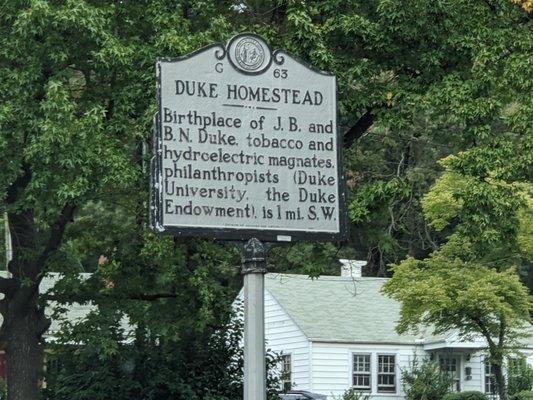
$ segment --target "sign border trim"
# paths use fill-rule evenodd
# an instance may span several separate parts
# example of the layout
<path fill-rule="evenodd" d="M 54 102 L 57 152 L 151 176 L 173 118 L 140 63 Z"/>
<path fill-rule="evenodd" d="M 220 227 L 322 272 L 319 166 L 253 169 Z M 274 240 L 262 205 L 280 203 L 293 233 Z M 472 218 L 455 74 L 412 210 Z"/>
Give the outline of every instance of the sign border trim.
<path fill-rule="evenodd" d="M 253 237 L 266 242 L 287 242 L 289 237 L 291 242 L 300 241 L 325 241 L 342 242 L 347 240 L 349 236 L 349 229 L 347 213 L 345 171 L 342 163 L 343 149 L 343 137 L 339 123 L 338 92 L 337 77 L 333 74 L 316 68 L 300 58 L 280 49 L 272 52 L 265 39 L 253 33 L 241 33 L 231 38 L 226 46 L 218 42 L 205 46 L 185 55 L 173 58 L 163 57 L 156 60 L 157 112 L 154 118 L 154 133 L 153 154 L 150 166 L 150 226 L 158 233 L 164 235 L 202 237 L 231 241 L 235 240 L 242 241 Z M 338 201 L 339 211 L 339 232 L 310 231 L 306 232 L 278 229 L 221 228 L 181 227 L 173 225 L 165 226 L 163 221 L 162 194 L 162 162 L 161 109 L 161 62 L 178 62 L 187 60 L 210 49 L 218 47 L 221 51 L 215 52 L 215 57 L 220 60 L 226 58 L 230 43 L 243 36 L 250 36 L 258 38 L 264 42 L 271 53 L 270 63 L 260 71 L 245 72 L 234 65 L 230 57 L 228 57 L 229 64 L 240 73 L 248 75 L 259 75 L 268 70 L 273 62 L 279 65 L 284 63 L 284 55 L 288 56 L 311 71 L 318 74 L 333 77 L 335 86 L 336 128 L 337 152 Z M 278 239 L 283 236 L 283 240 Z"/>

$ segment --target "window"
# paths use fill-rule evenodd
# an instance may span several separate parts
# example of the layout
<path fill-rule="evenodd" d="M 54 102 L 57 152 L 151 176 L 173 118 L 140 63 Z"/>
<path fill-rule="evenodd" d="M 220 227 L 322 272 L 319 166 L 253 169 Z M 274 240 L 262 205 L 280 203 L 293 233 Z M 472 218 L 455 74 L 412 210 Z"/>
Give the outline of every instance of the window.
<path fill-rule="evenodd" d="M 452 387 L 451 386 L 452 391 L 458 392 L 461 390 L 460 385 L 460 361 L 459 357 L 450 355 L 443 355 L 439 357 L 440 367 L 442 371 L 447 372 L 451 376 L 453 380 Z"/>
<path fill-rule="evenodd" d="M 360 390 L 365 391 L 371 391 L 371 358 L 370 354 L 353 354 L 353 387 Z"/>
<path fill-rule="evenodd" d="M 395 359 L 395 355 L 378 355 L 378 375 L 377 373 L 378 381 L 377 388 L 378 392 L 396 393 L 396 380 Z"/>
<path fill-rule="evenodd" d="M 292 387 L 292 375 L 291 377 L 292 363 L 291 354 L 286 354 L 282 355 L 282 370 L 281 379 L 284 393 L 285 392 L 290 391 Z"/>
<path fill-rule="evenodd" d="M 495 395 L 496 393 L 495 374 L 495 370 L 494 365 L 492 365 L 488 359 L 485 359 L 485 392 L 486 394 Z"/>

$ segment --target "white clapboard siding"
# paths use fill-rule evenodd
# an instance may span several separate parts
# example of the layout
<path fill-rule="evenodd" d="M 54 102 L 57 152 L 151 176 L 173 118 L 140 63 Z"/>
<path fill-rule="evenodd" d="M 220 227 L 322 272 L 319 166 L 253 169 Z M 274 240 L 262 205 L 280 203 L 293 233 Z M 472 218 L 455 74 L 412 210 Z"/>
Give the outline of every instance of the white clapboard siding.
<path fill-rule="evenodd" d="M 425 352 L 417 346 L 401 345 L 353 344 L 312 342 L 312 348 L 311 365 L 313 374 L 313 378 L 311 390 L 317 393 L 328 395 L 330 399 L 343 394 L 352 385 L 352 354 L 357 353 L 371 354 L 374 389 L 371 397 L 386 400 L 404 399 L 400 380 L 401 370 L 408 367 L 415 356 L 422 357 Z M 376 393 L 377 379 L 377 354 L 390 354 L 396 356 L 397 394 Z"/>
<path fill-rule="evenodd" d="M 338 398 L 353 385 L 353 353 L 370 354 L 372 373 L 372 390 L 369 396 L 374 400 L 405 400 L 405 395 L 401 379 L 402 371 L 411 369 L 413 360 L 429 358 L 438 362 L 440 357 L 456 357 L 459 361 L 460 390 L 485 391 L 485 340 L 462 341 L 457 332 L 439 335 L 433 335 L 425 330 L 417 335 L 399 335 L 394 331 L 400 312 L 400 306 L 380 293 L 385 280 L 377 278 L 360 278 L 357 282 L 357 296 L 353 291 L 353 281 L 331 276 L 311 279 L 297 275 L 279 274 L 267 274 L 266 285 L 266 330 L 267 346 L 277 352 L 290 353 L 292 357 L 292 380 L 298 389 L 305 389 L 328 396 L 330 400 Z M 396 393 L 377 393 L 378 358 L 379 354 L 396 356 Z M 533 343 L 529 338 L 523 351 L 529 363 L 533 365 Z"/>
<path fill-rule="evenodd" d="M 282 308 L 273 296 L 267 291 L 265 291 L 265 327 L 266 347 L 277 353 L 290 354 L 292 363 L 291 379 L 295 388 L 302 389 L 309 389 L 309 379 L 310 375 L 309 362 L 309 342 L 296 324 Z"/>
<path fill-rule="evenodd" d="M 461 390 L 466 391 L 480 391 L 484 392 L 485 389 L 484 384 L 484 360 L 485 356 L 482 352 L 478 352 L 470 355 L 470 357 L 466 356 L 463 358 L 464 366 L 461 371 Z M 471 368 L 471 372 L 470 379 L 467 378 L 466 373 L 466 369 L 467 367 Z"/>
<path fill-rule="evenodd" d="M 533 366 L 533 349 L 531 348 L 522 351 L 524 355 L 526 358 L 527 363 L 532 366 Z"/>

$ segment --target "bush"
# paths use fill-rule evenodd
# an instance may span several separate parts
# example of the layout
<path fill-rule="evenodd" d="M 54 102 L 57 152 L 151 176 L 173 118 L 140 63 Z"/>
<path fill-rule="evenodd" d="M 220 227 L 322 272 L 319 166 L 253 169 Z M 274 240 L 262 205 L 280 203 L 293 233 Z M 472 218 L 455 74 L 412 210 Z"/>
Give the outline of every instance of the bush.
<path fill-rule="evenodd" d="M 452 393 L 448 393 L 448 394 L 444 396 L 443 400 L 488 400 L 488 398 L 484 393 L 477 391 L 463 391 L 465 392 Z"/>
<path fill-rule="evenodd" d="M 533 391 L 526 390 L 514 394 L 509 398 L 512 400 L 533 400 Z"/>
<path fill-rule="evenodd" d="M 409 370 L 402 371 L 402 375 L 403 385 L 407 400 L 441 400 L 450 390 L 453 380 L 448 374 L 442 372 L 438 364 L 429 360 L 425 360 L 421 363 L 415 358 Z"/>
<path fill-rule="evenodd" d="M 517 394 L 520 392 L 529 391 L 533 388 L 533 368 L 527 364 L 525 358 L 519 358 L 515 359 L 509 359 L 508 380 L 508 392 L 510 396 Z"/>
<path fill-rule="evenodd" d="M 355 388 L 352 388 L 345 391 L 343 395 L 339 397 L 335 397 L 335 400 L 369 400 L 370 396 L 369 395 L 356 390 Z"/>

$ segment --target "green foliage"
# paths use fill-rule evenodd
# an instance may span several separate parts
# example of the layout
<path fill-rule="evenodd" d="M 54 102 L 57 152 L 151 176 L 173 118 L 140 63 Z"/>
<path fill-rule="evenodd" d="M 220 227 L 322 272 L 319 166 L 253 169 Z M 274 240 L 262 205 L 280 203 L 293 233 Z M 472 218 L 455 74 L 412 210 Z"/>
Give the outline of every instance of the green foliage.
<path fill-rule="evenodd" d="M 394 276 L 385 286 L 385 292 L 402 303 L 401 316 L 398 326 L 399 332 L 406 332 L 411 328 L 416 330 L 419 325 L 434 326 L 435 332 L 443 333 L 456 328 L 467 337 L 475 332 L 480 332 L 480 323 L 492 335 L 499 333 L 500 318 L 504 318 L 508 328 L 509 340 L 516 339 L 524 321 L 528 320 L 530 307 L 527 290 L 520 281 L 514 269 L 508 269 L 500 272 L 474 262 L 465 263 L 461 259 L 450 257 L 442 253 L 435 253 L 427 259 L 422 261 L 410 258 L 393 268 Z M 454 242 L 454 254 L 464 247 Z M 451 242 L 444 250 L 450 250 Z"/>
<path fill-rule="evenodd" d="M 331 243 L 301 243 L 288 247 L 278 247 L 271 250 L 269 254 L 268 263 L 268 270 L 274 272 L 290 272 L 304 274 L 314 277 L 322 275 L 338 275 L 339 267 L 338 259 L 347 254 L 354 254 L 347 251 L 339 251 L 338 247 Z"/>
<path fill-rule="evenodd" d="M 529 149 L 530 139 L 522 138 L 515 143 L 505 140 L 500 140 L 490 147 L 477 147 L 446 158 L 441 163 L 447 169 L 422 202 L 426 217 L 431 225 L 439 229 L 447 229 L 447 241 L 425 259 L 419 260 L 410 257 L 392 268 L 394 276 L 385 286 L 386 293 L 402 302 L 401 319 L 397 329 L 404 332 L 420 325 L 433 325 L 437 333 L 457 328 L 466 338 L 474 332 L 484 336 L 495 353 L 498 343 L 491 343 L 492 338 L 502 338 L 499 359 L 504 351 L 509 351 L 512 342 L 520 336 L 523 324 L 528 322 L 531 308 L 527 289 L 520 281 L 516 270 L 527 261 L 527 253 L 518 239 L 525 216 L 531 212 L 530 205 L 525 199 L 529 186 L 528 182 L 532 160 L 530 155 L 521 151 L 518 143 Z M 510 157 L 513 152 L 517 157 Z"/>
<path fill-rule="evenodd" d="M 408 369 L 402 370 L 402 381 L 407 400 L 441 400 L 450 390 L 452 383 L 452 378 L 447 374 L 442 372 L 438 364 L 433 361 L 425 359 L 421 363 L 416 357 Z"/>
<path fill-rule="evenodd" d="M 524 357 L 518 358 L 510 358 L 508 364 L 507 376 L 508 378 L 508 392 L 511 397 L 516 394 L 520 392 L 529 391 L 533 389 L 533 368 L 529 365 Z"/>
<path fill-rule="evenodd" d="M 513 394 L 511 397 L 511 400 L 532 400 L 533 398 L 533 391 L 527 390 Z"/>
<path fill-rule="evenodd" d="M 488 400 L 488 398 L 484 393 L 477 391 L 463 391 L 465 392 L 450 393 L 446 394 L 443 398 L 443 400 Z"/>
<path fill-rule="evenodd" d="M 283 48 L 338 76 L 341 130 L 355 126 L 354 144 L 345 150 L 353 233 L 347 250 L 328 244 L 301 244 L 272 251 L 270 268 L 277 271 L 298 271 L 314 276 L 339 270 L 334 260 L 339 255 L 369 259 L 369 274 L 388 275 L 387 265 L 413 256 L 396 269 L 400 289 L 388 289 L 397 299 L 412 298 L 402 312 L 403 328 L 419 322 L 436 322 L 440 311 L 446 320 L 437 326 L 441 331 L 454 326 L 465 312 L 480 312 L 492 333 L 497 323 L 495 313 L 501 313 L 511 328 L 524 319 L 528 306 L 512 268 L 527 273 L 531 266 L 531 187 L 524 186 L 531 180 L 531 117 L 533 110 L 530 59 L 533 43 L 528 14 L 508 0 L 472 3 L 466 0 L 375 1 L 186 1 L 146 0 L 131 2 L 105 2 L 94 0 L 3 2 L 0 22 L 0 210 L 13 214 L 30 209 L 36 238 L 34 249 L 20 249 L 21 259 L 32 260 L 44 249 L 64 205 L 76 205 L 76 212 L 58 251 L 46 259 L 46 268 L 66 274 L 55 292 L 40 301 L 55 300 L 65 307 L 74 302 L 94 301 L 103 315 L 91 315 L 82 337 L 74 327 L 65 326 L 66 343 L 78 337 L 98 349 L 91 362 L 103 356 L 110 367 L 102 378 L 131 379 L 120 370 L 121 337 L 98 327 L 113 326 L 125 315 L 137 326 L 155 332 L 177 357 L 183 349 L 205 346 L 207 338 L 225 324 L 231 301 L 240 285 L 238 253 L 231 247 L 195 239 L 160 238 L 146 231 L 147 157 L 141 149 L 148 144 L 155 107 L 154 60 L 158 57 L 178 57 L 214 41 L 224 41 L 237 32 L 252 31 L 264 36 L 273 48 Z M 84 283 L 76 275 L 83 270 L 95 273 Z M 421 308 L 432 307 L 427 321 Z M 434 296 L 438 301 L 433 307 L 428 300 Z M 420 289 L 410 286 L 419 279 Z M 426 270 L 436 268 L 434 277 Z"/>
<path fill-rule="evenodd" d="M 392 267 L 393 277 L 384 287 L 385 293 L 402 303 L 398 331 L 417 330 L 421 325 L 430 326 L 439 334 L 455 329 L 465 338 L 480 334 L 487 342 L 491 358 L 499 366 L 503 365 L 503 358 L 524 334 L 524 328 L 528 325 L 532 305 L 528 297 L 527 287 L 523 285 L 517 272 L 529 264 L 527 242 L 523 238 L 523 226 L 532 210 L 527 200 L 533 158 L 528 150 L 532 144 L 530 136 L 494 140 L 490 146 L 477 146 L 441 160 L 445 171 L 422 201 L 424 211 L 430 225 L 447 235 L 444 242 L 428 256 L 421 259 L 410 257 Z M 506 389 L 502 369 L 498 367 L 497 374 L 499 395 L 506 400 Z"/>
<path fill-rule="evenodd" d="M 172 341 L 159 331 L 138 327 L 130 333 L 120 321 L 122 316 L 108 309 L 90 315 L 83 323 L 63 328 L 59 343 L 52 345 L 53 352 L 49 355 L 47 377 L 48 384 L 42 398 L 49 400 L 130 399 L 135 396 L 143 399 L 184 398 L 195 400 L 236 400 L 242 398 L 242 371 L 243 365 L 241 316 L 233 318 L 223 328 L 210 330 L 202 334 L 189 334 Z M 270 351 L 267 355 L 269 397 L 274 397 L 279 387 L 279 376 L 274 370 L 280 359 Z M 85 345 L 73 345 L 73 338 Z"/>
<path fill-rule="evenodd" d="M 0 379 L 0 399 L 3 400 L 7 399 L 7 386 L 5 381 L 6 380 Z"/>
<path fill-rule="evenodd" d="M 484 202 L 488 214 L 494 204 L 494 213 L 506 212 L 517 204 L 510 204 L 503 188 L 490 187 L 459 173 L 451 172 L 440 178 L 439 186 L 464 185 L 469 193 L 457 198 L 454 193 L 434 187 L 436 199 L 426 198 L 425 214 L 438 213 L 441 218 L 420 219 L 421 200 L 441 171 L 436 161 L 450 155 L 475 148 L 468 163 L 489 166 L 491 158 L 500 160 L 495 172 L 504 180 L 512 176 L 517 180 L 520 165 L 531 164 L 531 153 L 527 137 L 531 137 L 532 102 L 526 95 L 533 81 L 526 71 L 526 60 L 531 51 L 532 38 L 525 15 L 515 14 L 518 7 L 503 1 L 473 5 L 462 1 L 440 3 L 421 1 L 410 3 L 407 12 L 402 2 L 382 1 L 369 6 L 353 2 L 353 11 L 329 23 L 330 29 L 356 38 L 351 50 L 363 58 L 349 66 L 350 56 L 346 54 L 342 61 L 346 67 L 340 74 L 341 98 L 353 98 L 342 94 L 349 93 L 360 99 L 342 103 L 347 108 L 358 103 L 375 113 L 375 124 L 357 141 L 357 147 L 347 153 L 348 183 L 354 188 L 349 213 L 361 238 L 356 244 L 368 257 L 376 270 L 386 274 L 385 264 L 397 263 L 407 255 L 423 258 L 436 249 L 448 232 L 433 232 L 427 227 L 428 222 L 439 231 L 446 227 L 453 228 L 455 214 L 461 205 L 479 207 L 481 202 L 471 202 L 469 196 L 475 196 Z M 399 197 L 396 192 L 381 192 L 382 182 L 391 183 L 399 179 L 408 186 L 408 194 Z M 479 229 L 479 242 L 485 241 L 487 247 L 497 239 L 494 225 Z M 343 45 L 347 37 L 336 35 Z M 383 194 L 376 202 L 375 193 Z M 496 196 L 500 196 L 501 203 L 496 204 Z M 518 46 L 512 46 L 518 36 Z M 509 55 L 501 53 L 505 47 Z M 510 217 L 508 224 L 516 222 Z M 344 87 L 344 76 L 348 85 Z"/>
<path fill-rule="evenodd" d="M 369 400 L 370 396 L 354 388 L 351 388 L 347 390 L 340 396 L 336 396 L 334 400 Z"/>
<path fill-rule="evenodd" d="M 459 190 L 463 190 L 468 186 L 468 182 L 464 178 L 457 174 L 450 172 L 446 172 L 437 180 L 430 190 L 424 197 L 422 201 L 422 207 L 424 214 L 428 220 L 430 226 L 439 231 L 441 231 L 453 221 L 458 215 L 464 202 L 455 195 L 455 191 Z"/>

